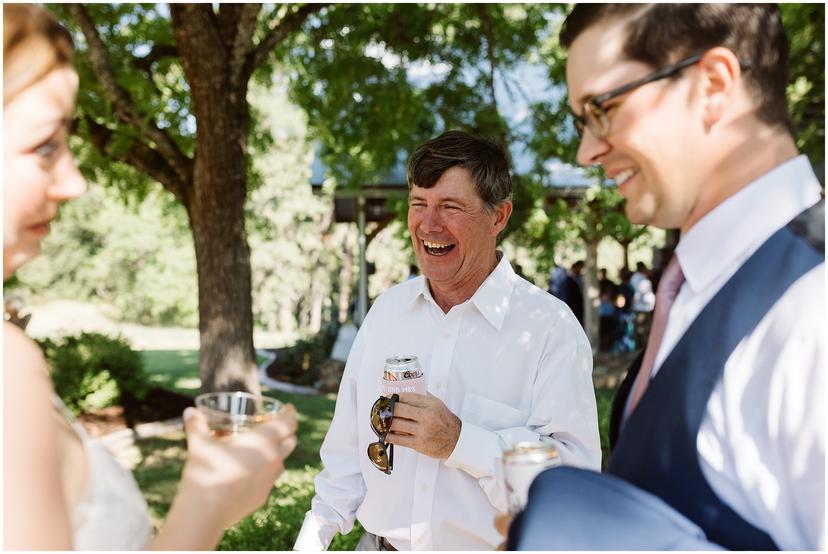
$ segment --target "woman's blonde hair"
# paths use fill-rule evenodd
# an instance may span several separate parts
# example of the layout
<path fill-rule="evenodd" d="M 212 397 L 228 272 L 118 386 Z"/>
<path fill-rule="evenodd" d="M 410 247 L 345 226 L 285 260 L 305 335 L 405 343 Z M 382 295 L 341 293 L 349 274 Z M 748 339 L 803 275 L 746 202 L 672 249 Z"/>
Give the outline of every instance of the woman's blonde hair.
<path fill-rule="evenodd" d="M 72 64 L 73 46 L 71 35 L 52 15 L 40 8 L 30 4 L 3 4 L 4 29 L 3 46 L 3 101 L 5 105 L 23 90 L 40 80 L 57 67 Z"/>

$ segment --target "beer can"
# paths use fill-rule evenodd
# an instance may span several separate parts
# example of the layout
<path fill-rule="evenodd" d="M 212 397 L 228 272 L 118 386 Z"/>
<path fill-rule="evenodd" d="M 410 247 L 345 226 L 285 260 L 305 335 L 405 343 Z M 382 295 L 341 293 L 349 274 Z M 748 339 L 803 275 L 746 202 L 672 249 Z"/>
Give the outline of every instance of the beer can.
<path fill-rule="evenodd" d="M 382 386 L 383 394 L 390 395 L 396 393 L 410 392 L 420 394 L 426 394 L 426 390 L 427 386 L 423 372 L 417 356 L 411 355 L 401 355 L 388 358 L 386 360 L 383 372 Z"/>
<path fill-rule="evenodd" d="M 531 485 L 538 474 L 547 469 L 561 465 L 557 450 L 554 445 L 541 442 L 518 442 L 504 452 L 503 459 L 504 473 L 509 513 L 515 515 L 524 509 L 528 499 L 528 492 Z"/>

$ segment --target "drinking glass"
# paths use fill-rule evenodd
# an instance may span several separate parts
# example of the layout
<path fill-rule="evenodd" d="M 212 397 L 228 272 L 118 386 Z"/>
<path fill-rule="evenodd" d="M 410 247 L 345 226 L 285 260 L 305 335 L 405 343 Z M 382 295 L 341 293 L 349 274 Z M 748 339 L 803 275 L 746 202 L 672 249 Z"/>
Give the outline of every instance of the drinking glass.
<path fill-rule="evenodd" d="M 206 416 L 208 425 L 215 436 L 220 437 L 227 437 L 248 430 L 254 426 L 276 416 L 284 405 L 276 399 L 240 391 L 223 391 L 203 394 L 196 397 L 195 402 L 196 407 Z"/>

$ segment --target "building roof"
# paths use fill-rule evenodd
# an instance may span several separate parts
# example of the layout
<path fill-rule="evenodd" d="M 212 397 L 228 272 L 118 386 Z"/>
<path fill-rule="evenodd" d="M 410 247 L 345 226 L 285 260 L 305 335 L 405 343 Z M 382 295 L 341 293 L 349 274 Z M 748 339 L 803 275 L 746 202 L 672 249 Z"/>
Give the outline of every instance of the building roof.
<path fill-rule="evenodd" d="M 335 221 L 340 222 L 355 222 L 358 214 L 358 197 L 361 193 L 366 199 L 366 221 L 383 221 L 392 216 L 387 204 L 387 198 L 406 196 L 408 190 L 406 160 L 408 155 L 400 153 L 397 162 L 393 168 L 372 182 L 364 184 L 360 189 L 346 188 L 337 188 L 334 196 L 335 210 Z M 556 198 L 572 201 L 583 197 L 585 190 L 593 183 L 591 179 L 576 175 L 571 170 L 557 171 L 554 167 L 550 170 L 553 174 L 546 185 L 548 202 Z M 317 151 L 312 164 L 312 173 L 310 181 L 314 193 L 320 195 L 328 170 Z M 555 173 L 561 175 L 557 179 Z"/>

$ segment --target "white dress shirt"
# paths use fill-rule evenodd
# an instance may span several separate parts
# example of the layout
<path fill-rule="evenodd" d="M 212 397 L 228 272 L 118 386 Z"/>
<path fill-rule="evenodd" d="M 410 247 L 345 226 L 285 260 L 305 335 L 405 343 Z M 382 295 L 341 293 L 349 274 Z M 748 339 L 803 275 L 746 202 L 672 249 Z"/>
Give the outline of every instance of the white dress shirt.
<path fill-rule="evenodd" d="M 711 394 L 697 440 L 702 472 L 716 494 L 748 522 L 767 532 L 781 549 L 824 550 L 825 450 L 825 272 L 823 263 L 799 279 L 770 310 L 752 333 L 743 339 L 726 362 L 723 377 Z M 735 273 L 771 235 L 820 199 L 820 186 L 806 157 L 801 155 L 778 166 L 725 201 L 694 225 L 682 238 L 675 251 L 686 279 L 672 307 L 662 342 L 655 361 L 653 375 L 702 309 Z"/>
<path fill-rule="evenodd" d="M 582 328 L 564 303 L 517 276 L 504 256 L 471 299 L 444 313 L 435 302 L 423 276 L 394 286 L 376 300 L 359 331 L 345 368 L 333 420 L 320 451 L 324 469 L 315 479 L 316 493 L 294 548 L 303 550 L 326 549 L 336 531 L 348 533 L 357 517 L 367 531 L 386 538 L 399 550 L 493 550 L 503 539 L 493 527 L 494 515 L 507 510 L 502 471 L 502 450 L 516 442 L 543 439 L 555 445 L 564 464 L 599 470 L 601 458 L 590 346 Z M 370 408 L 379 395 L 384 362 L 389 356 L 414 354 L 419 358 L 431 392 L 462 420 L 461 436 L 448 460 L 431 458 L 405 447 L 395 446 L 393 474 L 386 475 L 371 465 L 366 453 L 369 444 L 377 440 L 369 421 Z"/>

